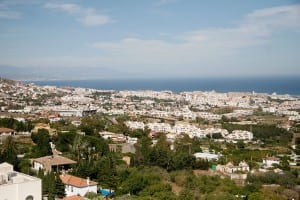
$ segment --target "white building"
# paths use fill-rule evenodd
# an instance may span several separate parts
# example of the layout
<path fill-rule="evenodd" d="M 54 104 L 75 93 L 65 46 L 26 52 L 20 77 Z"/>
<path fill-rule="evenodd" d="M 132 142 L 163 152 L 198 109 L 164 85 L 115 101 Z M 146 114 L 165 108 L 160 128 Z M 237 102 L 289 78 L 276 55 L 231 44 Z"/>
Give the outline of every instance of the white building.
<path fill-rule="evenodd" d="M 144 130 L 145 126 L 146 125 L 142 122 L 134 121 L 127 121 L 126 120 L 125 125 L 131 129 L 140 129 Z"/>
<path fill-rule="evenodd" d="M 14 135 L 14 131 L 15 132 L 13 129 L 2 127 L 0 127 L 0 137 L 3 136 L 9 136 Z"/>
<path fill-rule="evenodd" d="M 227 138 L 225 139 L 234 140 L 247 140 L 249 141 L 253 139 L 253 133 L 248 131 L 240 130 L 235 130 L 224 138 Z"/>
<path fill-rule="evenodd" d="M 90 192 L 97 193 L 97 184 L 99 183 L 90 180 L 89 178 L 85 179 L 74 176 L 67 174 L 63 174 L 59 176 L 65 186 L 65 192 L 67 197 L 75 195 L 84 196 L 86 193 Z"/>
<path fill-rule="evenodd" d="M 280 159 L 276 157 L 268 157 L 264 159 L 263 158 L 263 163 L 265 168 L 272 168 L 274 164 L 275 164 L 279 165 L 280 163 Z"/>
<path fill-rule="evenodd" d="M 170 124 L 166 123 L 148 123 L 147 125 L 152 131 L 159 132 L 169 133 L 172 132 L 172 129 Z"/>
<path fill-rule="evenodd" d="M 240 162 L 238 166 L 232 165 L 234 164 L 230 162 L 225 165 L 218 165 L 216 166 L 216 170 L 224 173 L 231 174 L 238 171 L 247 172 L 251 171 L 250 170 L 249 166 L 246 162 L 242 161 L 243 162 Z"/>
<path fill-rule="evenodd" d="M 77 162 L 59 155 L 49 155 L 51 156 L 46 156 L 38 158 L 31 159 L 32 165 L 32 169 L 36 170 L 37 171 L 40 169 L 44 170 L 45 172 L 49 172 L 53 170 L 55 171 L 64 169 L 65 170 L 70 168 L 72 164 L 74 164 Z"/>
<path fill-rule="evenodd" d="M 194 153 L 194 155 L 196 158 L 197 159 L 205 159 L 209 161 L 214 160 L 216 160 L 217 161 L 220 157 L 222 155 L 210 153 L 205 153 L 197 152 L 199 153 Z"/>
<path fill-rule="evenodd" d="M 42 199 L 41 188 L 41 179 L 34 177 L 21 173 L 14 171 L 12 165 L 7 163 L 4 163 L 0 164 L 0 200 L 40 200 Z"/>

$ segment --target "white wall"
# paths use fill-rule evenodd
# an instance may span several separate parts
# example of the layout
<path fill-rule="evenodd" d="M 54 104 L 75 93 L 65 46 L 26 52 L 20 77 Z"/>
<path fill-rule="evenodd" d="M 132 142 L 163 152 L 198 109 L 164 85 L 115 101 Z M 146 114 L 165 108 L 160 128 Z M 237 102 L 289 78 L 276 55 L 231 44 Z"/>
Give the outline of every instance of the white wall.
<path fill-rule="evenodd" d="M 97 193 L 97 185 L 86 187 L 80 188 L 68 185 L 65 185 L 65 188 L 66 196 L 78 195 L 79 194 L 80 196 L 84 196 L 87 192 L 92 192 Z M 73 187 L 73 191 L 72 189 Z"/>
<path fill-rule="evenodd" d="M 41 200 L 42 195 L 41 192 L 41 180 L 37 180 L 35 181 L 25 182 L 20 184 L 18 188 L 18 200 L 21 200 L 26 198 L 27 196 L 32 195 L 34 200 Z"/>
<path fill-rule="evenodd" d="M 39 179 L 35 179 L 37 180 L 24 182 L 22 183 L 18 183 L 6 184 L 0 185 L 0 200 L 25 200 L 27 196 L 31 195 L 32 197 L 33 195 L 34 200 L 41 200 L 42 195 L 41 192 L 41 180 Z"/>
<path fill-rule="evenodd" d="M 39 170 L 40 168 L 43 169 L 43 165 L 41 163 L 37 162 L 34 161 L 33 167 L 35 170 Z"/>
<path fill-rule="evenodd" d="M 4 185 L 0 185 L 0 200 L 17 200 L 17 192 L 16 194 L 17 189 L 17 185 L 15 184 L 6 184 Z"/>

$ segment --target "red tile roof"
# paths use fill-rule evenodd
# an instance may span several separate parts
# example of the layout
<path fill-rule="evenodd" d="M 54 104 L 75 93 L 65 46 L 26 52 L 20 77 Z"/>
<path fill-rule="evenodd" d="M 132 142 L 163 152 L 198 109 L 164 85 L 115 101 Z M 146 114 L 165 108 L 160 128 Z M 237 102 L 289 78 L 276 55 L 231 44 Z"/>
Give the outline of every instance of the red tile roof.
<path fill-rule="evenodd" d="M 64 174 L 60 175 L 60 178 L 65 185 L 71 185 L 77 187 L 86 187 L 88 186 L 87 181 L 88 183 L 87 179 L 85 179 L 74 176 L 67 174 Z M 89 182 L 89 186 L 96 185 L 99 183 L 90 180 Z"/>
<path fill-rule="evenodd" d="M 63 200 L 83 200 L 86 199 L 80 196 L 74 195 L 75 196 L 64 197 Z"/>
<path fill-rule="evenodd" d="M 5 133 L 14 132 L 14 130 L 9 128 L 1 127 L 0 128 L 0 133 Z"/>

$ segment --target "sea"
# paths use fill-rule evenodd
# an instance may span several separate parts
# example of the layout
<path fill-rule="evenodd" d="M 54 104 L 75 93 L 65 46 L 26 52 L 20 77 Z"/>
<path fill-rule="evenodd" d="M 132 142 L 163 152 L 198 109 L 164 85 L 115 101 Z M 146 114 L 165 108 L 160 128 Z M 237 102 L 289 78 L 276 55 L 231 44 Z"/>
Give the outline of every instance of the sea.
<path fill-rule="evenodd" d="M 255 78 L 202 78 L 180 79 L 114 79 L 110 80 L 106 79 L 96 80 L 61 80 L 25 81 L 28 83 L 32 83 L 43 86 L 47 85 L 63 87 L 77 87 L 90 88 L 102 90 L 148 90 L 161 91 L 168 90 L 173 92 L 194 91 L 211 91 L 213 90 L 217 92 L 252 92 L 274 94 L 272 93 L 281 94 L 289 94 L 295 96 L 300 96 L 300 77 L 261 77 Z"/>

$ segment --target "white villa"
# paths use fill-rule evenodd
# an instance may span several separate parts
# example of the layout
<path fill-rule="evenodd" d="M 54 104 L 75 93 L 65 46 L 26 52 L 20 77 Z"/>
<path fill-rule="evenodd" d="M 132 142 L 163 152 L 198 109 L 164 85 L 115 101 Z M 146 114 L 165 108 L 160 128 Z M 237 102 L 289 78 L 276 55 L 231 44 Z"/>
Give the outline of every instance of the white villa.
<path fill-rule="evenodd" d="M 270 168 L 275 167 L 272 165 L 276 164 L 280 164 L 280 159 L 276 157 L 268 157 L 264 159 L 263 160 L 263 164 L 265 168 Z"/>
<path fill-rule="evenodd" d="M 0 200 L 41 200 L 42 196 L 41 179 L 17 172 L 13 170 L 13 166 L 10 164 L 5 162 L 5 163 L 0 164 Z"/>
<path fill-rule="evenodd" d="M 83 196 L 87 193 L 90 192 L 97 193 L 97 184 L 99 183 L 90 180 L 89 178 L 85 179 L 74 176 L 67 174 L 63 174 L 59 176 L 65 186 L 65 192 L 67 197 L 76 195 L 79 196 Z"/>
<path fill-rule="evenodd" d="M 249 165 L 244 161 L 240 162 L 238 166 L 236 166 L 232 163 L 230 162 L 225 165 L 218 165 L 216 166 L 216 170 L 224 173 L 231 174 L 237 172 L 237 171 L 248 172 L 250 171 Z"/>
<path fill-rule="evenodd" d="M 198 153 L 194 153 L 194 155 L 196 158 L 197 159 L 205 159 L 209 161 L 214 160 L 218 161 L 217 160 L 222 156 L 218 154 L 199 152 Z"/>

